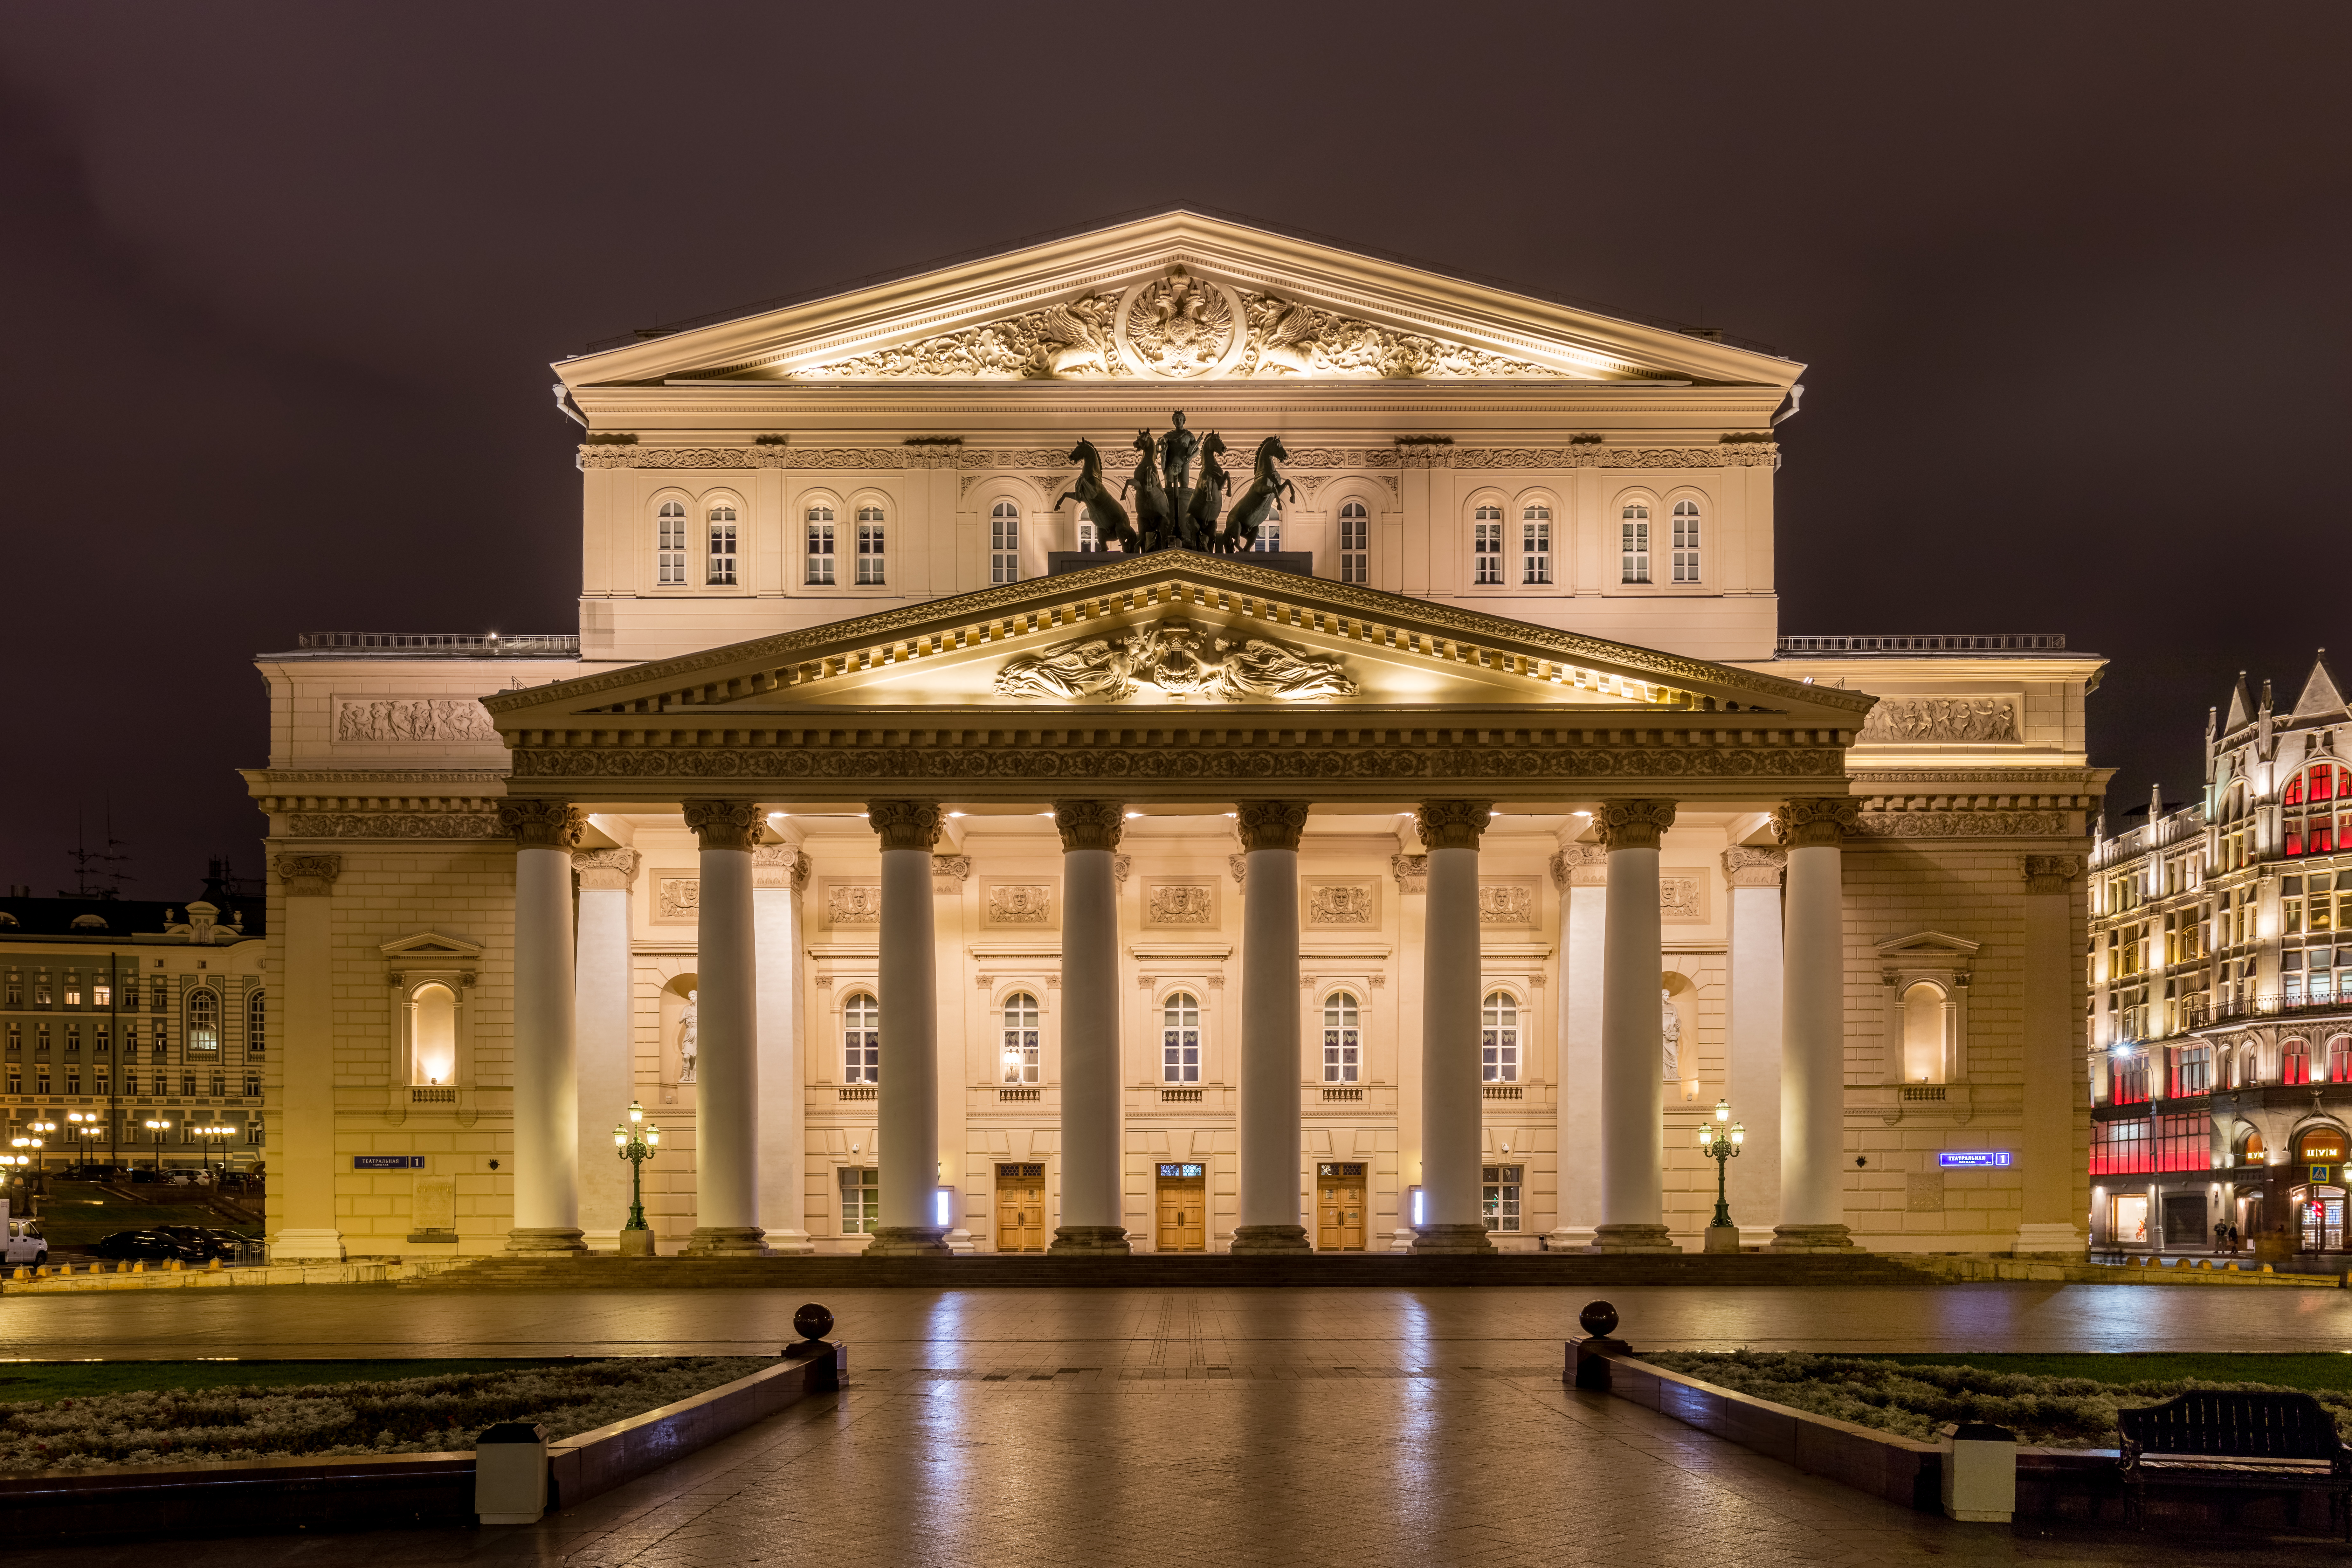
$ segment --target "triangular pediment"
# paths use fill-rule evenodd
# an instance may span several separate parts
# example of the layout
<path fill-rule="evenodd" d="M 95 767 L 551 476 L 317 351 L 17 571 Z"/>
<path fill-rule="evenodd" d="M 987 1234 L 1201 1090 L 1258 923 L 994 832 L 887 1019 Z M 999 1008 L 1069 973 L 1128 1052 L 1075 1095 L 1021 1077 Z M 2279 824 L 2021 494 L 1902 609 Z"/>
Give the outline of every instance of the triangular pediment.
<path fill-rule="evenodd" d="M 2346 701 L 2326 664 L 2324 653 L 2315 662 L 2292 713 L 2291 720 L 2296 721 L 2326 718 L 2344 712 L 2347 707 Z"/>
<path fill-rule="evenodd" d="M 1137 384 L 1238 379 L 1657 382 L 1788 387 L 1801 368 L 1790 360 L 1709 337 L 1631 321 L 1196 213 L 1178 210 L 800 303 L 757 311 L 559 363 L 554 368 L 570 387 L 699 382 L 753 383 L 1098 381 Z"/>
<path fill-rule="evenodd" d="M 1882 963 L 1921 962 L 1937 964 L 1963 963 L 1979 952 L 1980 943 L 1936 931 L 1921 931 L 1904 936 L 1886 940 L 1874 944 Z"/>
<path fill-rule="evenodd" d="M 1406 712 L 1427 723 L 1453 712 L 1547 711 L 1545 724 L 1575 711 L 1612 728 L 1637 721 L 1722 729 L 1857 731 L 1873 697 L 1274 569 L 1238 556 L 1167 552 L 1104 557 L 1100 565 L 484 699 L 501 734 L 688 727 L 760 728 L 860 714 L 903 724 L 916 709 L 965 710 L 983 722 L 1053 723 L 1075 710 L 1166 717 L 1252 706 L 1274 713 Z"/>
<path fill-rule="evenodd" d="M 380 944 L 380 953 L 386 959 L 425 963 L 469 962 L 479 958 L 485 949 L 479 944 L 436 932 L 425 931 L 399 938 Z"/>

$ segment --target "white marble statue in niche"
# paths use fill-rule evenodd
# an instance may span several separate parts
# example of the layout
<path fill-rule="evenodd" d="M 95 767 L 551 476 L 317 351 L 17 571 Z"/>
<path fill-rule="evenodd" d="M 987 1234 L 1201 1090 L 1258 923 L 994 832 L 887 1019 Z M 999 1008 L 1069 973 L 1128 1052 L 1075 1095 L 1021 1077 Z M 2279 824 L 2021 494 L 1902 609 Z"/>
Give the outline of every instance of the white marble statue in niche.
<path fill-rule="evenodd" d="M 680 1069 L 677 1083 L 690 1084 L 696 1082 L 696 1068 L 698 1054 L 698 990 L 689 990 L 679 1014 L 679 1042 Z"/>
<path fill-rule="evenodd" d="M 1662 1025 L 1664 1075 L 1666 1079 L 1679 1079 L 1682 1076 L 1679 1067 L 1679 1044 L 1681 1026 L 1678 1012 L 1674 1004 L 1671 990 L 1661 988 L 1663 1015 Z"/>

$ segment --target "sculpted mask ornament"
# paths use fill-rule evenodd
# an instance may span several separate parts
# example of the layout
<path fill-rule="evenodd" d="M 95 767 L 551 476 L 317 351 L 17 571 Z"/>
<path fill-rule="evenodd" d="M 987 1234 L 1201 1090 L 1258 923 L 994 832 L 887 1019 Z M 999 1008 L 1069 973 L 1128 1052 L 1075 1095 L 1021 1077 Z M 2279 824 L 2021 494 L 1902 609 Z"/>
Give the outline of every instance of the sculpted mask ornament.
<path fill-rule="evenodd" d="M 1169 618 L 1127 632 L 1070 641 L 1006 661 L 993 685 L 1000 696 L 1118 701 L 1132 698 L 1144 684 L 1178 701 L 1198 697 L 1226 700 L 1297 700 L 1356 695 L 1358 688 L 1336 658 L 1319 658 L 1262 637 L 1214 638 L 1181 618 Z"/>

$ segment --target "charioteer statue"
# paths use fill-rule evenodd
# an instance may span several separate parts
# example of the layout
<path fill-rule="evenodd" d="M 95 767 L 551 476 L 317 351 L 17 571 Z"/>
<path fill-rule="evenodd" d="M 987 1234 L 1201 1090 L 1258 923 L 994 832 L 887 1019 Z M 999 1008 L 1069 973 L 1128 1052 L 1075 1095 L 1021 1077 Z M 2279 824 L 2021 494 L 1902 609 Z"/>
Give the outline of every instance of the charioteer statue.
<path fill-rule="evenodd" d="M 1175 548 L 1223 554 L 1247 552 L 1283 497 L 1296 500 L 1296 489 L 1275 466 L 1289 457 L 1279 437 L 1268 436 L 1256 446 L 1251 481 L 1219 522 L 1219 511 L 1232 481 L 1219 460 L 1227 448 L 1220 434 L 1194 435 L 1181 410 L 1172 415 L 1171 428 L 1156 438 L 1149 429 L 1139 431 L 1131 446 L 1139 456 L 1132 472 L 1115 497 L 1104 482 L 1102 455 L 1091 440 L 1080 439 L 1067 458 L 1081 465 L 1081 472 L 1056 501 L 1076 500 L 1095 522 L 1102 547 L 1139 553 Z M 1132 518 L 1120 498 L 1129 495 L 1135 500 Z M 1196 457 L 1201 466 L 1197 484 L 1192 472 Z"/>

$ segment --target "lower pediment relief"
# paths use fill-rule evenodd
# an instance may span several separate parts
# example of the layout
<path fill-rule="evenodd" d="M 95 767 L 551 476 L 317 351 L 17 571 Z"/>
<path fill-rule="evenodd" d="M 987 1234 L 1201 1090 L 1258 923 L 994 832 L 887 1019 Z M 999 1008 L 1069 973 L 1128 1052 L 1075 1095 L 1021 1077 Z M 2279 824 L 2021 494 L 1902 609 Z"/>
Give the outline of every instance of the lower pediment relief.
<path fill-rule="evenodd" d="M 1273 639 L 1255 637 L 1228 637 L 1197 628 L 1183 617 L 1169 617 L 1126 631 L 1066 642 L 1004 661 L 994 677 L 994 693 L 1013 698 L 1105 701 L 1127 700 L 1147 684 L 1175 702 L 1196 697 L 1229 701 L 1266 700 L 1294 701 L 1357 696 L 1358 684 L 1346 674 L 1339 658 L 1312 656 Z"/>

